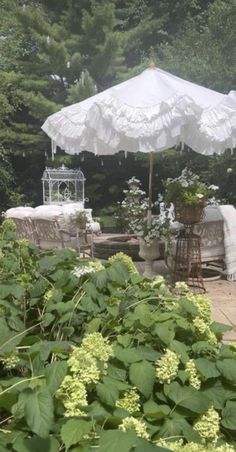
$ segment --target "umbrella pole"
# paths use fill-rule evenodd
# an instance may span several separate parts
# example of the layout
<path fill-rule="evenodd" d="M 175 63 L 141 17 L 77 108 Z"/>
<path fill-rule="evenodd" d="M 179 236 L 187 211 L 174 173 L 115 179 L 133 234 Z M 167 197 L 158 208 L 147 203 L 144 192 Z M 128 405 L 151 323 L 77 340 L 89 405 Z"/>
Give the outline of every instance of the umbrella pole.
<path fill-rule="evenodd" d="M 152 210 L 152 190 L 153 172 L 153 164 L 154 156 L 153 152 L 150 152 L 149 155 L 149 180 L 148 199 L 148 211 L 147 218 L 148 226 L 152 225 L 151 224 Z"/>

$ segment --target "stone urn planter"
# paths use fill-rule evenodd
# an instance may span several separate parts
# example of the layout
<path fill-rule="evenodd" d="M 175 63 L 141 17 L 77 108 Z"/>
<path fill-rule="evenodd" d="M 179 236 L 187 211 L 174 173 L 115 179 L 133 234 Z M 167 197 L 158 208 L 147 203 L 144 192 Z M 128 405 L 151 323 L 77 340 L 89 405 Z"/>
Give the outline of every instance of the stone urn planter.
<path fill-rule="evenodd" d="M 145 265 L 144 276 L 150 278 L 154 277 L 155 276 L 154 265 L 153 265 L 155 260 L 157 260 L 160 256 L 159 246 L 160 242 L 158 239 L 155 240 L 149 245 L 148 246 L 144 239 L 140 238 L 140 240 L 139 244 L 140 246 L 139 255 L 144 261 L 145 259 Z"/>

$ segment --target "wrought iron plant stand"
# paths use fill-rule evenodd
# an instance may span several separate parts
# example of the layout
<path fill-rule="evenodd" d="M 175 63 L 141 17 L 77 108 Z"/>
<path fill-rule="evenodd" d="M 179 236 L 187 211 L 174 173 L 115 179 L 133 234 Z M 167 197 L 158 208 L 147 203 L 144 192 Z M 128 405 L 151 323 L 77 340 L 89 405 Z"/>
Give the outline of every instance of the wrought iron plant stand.
<path fill-rule="evenodd" d="M 178 208 L 175 208 L 175 218 L 185 226 L 181 229 L 177 237 L 175 259 L 174 263 L 173 278 L 174 282 L 183 281 L 187 283 L 190 288 L 195 292 L 204 293 L 205 289 L 202 274 L 201 251 L 201 239 L 199 235 L 193 232 L 194 224 L 199 223 L 203 217 L 203 206 L 195 206 L 183 207 L 179 206 Z"/>

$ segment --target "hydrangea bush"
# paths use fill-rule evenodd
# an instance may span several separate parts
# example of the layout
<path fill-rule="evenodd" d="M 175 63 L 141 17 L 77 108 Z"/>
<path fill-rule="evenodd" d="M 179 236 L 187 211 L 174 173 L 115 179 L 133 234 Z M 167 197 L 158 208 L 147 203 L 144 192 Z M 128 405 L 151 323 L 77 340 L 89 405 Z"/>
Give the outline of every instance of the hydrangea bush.
<path fill-rule="evenodd" d="M 89 259 L 81 262 L 73 251 L 69 249 L 55 252 L 41 252 L 26 241 L 16 240 L 11 223 L 7 222 L 1 227 L 0 236 L 1 257 L 0 306 L 0 325 L 1 329 L 0 348 L 0 451 L 31 452 L 43 451 L 100 452 L 156 452 L 160 451 L 213 452 L 233 452 L 236 448 L 236 392 L 236 344 L 221 344 L 222 335 L 229 327 L 211 320 L 210 303 L 205 295 L 193 295 L 183 283 L 179 283 L 171 290 L 161 276 L 151 281 L 139 275 L 123 255 L 103 265 L 92 264 L 93 271 L 75 274 L 75 268 L 91 267 Z"/>

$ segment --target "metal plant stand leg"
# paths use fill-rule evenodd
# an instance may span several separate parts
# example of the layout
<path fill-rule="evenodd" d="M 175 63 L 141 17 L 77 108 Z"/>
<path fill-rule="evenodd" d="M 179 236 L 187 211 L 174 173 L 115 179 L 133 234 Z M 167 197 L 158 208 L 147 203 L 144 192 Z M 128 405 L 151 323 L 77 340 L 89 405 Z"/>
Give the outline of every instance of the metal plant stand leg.
<path fill-rule="evenodd" d="M 194 292 L 203 293 L 205 292 L 205 289 L 202 275 L 201 254 L 201 239 L 199 235 L 193 233 L 193 226 L 187 225 L 184 230 L 180 231 L 177 239 L 175 261 L 174 265 L 173 278 L 174 282 L 181 281 L 185 281 Z"/>

